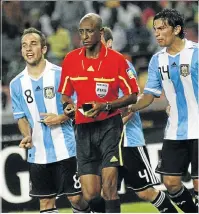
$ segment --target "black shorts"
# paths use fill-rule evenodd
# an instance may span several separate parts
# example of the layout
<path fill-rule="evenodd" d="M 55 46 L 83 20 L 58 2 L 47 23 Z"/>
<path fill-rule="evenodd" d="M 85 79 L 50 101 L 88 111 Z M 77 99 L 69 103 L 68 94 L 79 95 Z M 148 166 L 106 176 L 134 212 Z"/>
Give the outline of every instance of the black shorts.
<path fill-rule="evenodd" d="M 160 184 L 160 182 L 153 171 L 150 162 L 149 156 L 147 150 L 145 146 L 142 146 L 138 147 L 123 147 L 122 150 L 123 162 L 123 166 L 119 167 L 118 186 L 119 190 L 120 186 L 123 177 L 127 188 L 133 189 L 134 191 L 139 192 L 137 191 L 142 191 L 152 186 Z"/>
<path fill-rule="evenodd" d="M 89 174 L 101 175 L 102 168 L 111 167 L 115 167 L 121 165 L 122 158 L 121 155 L 121 149 L 123 129 L 123 125 L 121 115 L 117 115 L 112 117 L 105 120 L 89 123 L 80 124 L 76 125 L 76 134 L 77 150 L 78 172 L 78 176 Z"/>
<path fill-rule="evenodd" d="M 193 179 L 198 178 L 198 141 L 199 140 L 195 139 L 193 140 L 185 140 L 178 142 L 180 141 L 172 140 L 164 140 L 160 159 L 158 165 L 156 169 L 156 172 L 164 175 L 175 176 L 182 176 L 187 174 L 189 164 L 191 163 L 191 176 Z"/>
<path fill-rule="evenodd" d="M 69 196 L 72 195 L 76 195 L 81 193 L 81 185 L 77 176 L 77 168 L 76 159 L 77 158 L 74 157 L 67 159 L 58 162 L 47 164 L 39 164 L 29 163 L 30 181 L 30 191 L 29 195 L 32 197 L 47 198 L 64 195 L 64 194 Z"/>

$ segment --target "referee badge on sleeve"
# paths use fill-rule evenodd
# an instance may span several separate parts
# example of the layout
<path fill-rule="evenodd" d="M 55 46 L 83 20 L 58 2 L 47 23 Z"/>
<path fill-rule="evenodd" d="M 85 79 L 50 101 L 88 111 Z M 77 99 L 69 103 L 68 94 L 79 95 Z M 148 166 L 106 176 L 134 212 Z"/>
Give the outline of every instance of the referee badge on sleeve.
<path fill-rule="evenodd" d="M 126 68 L 126 71 L 130 79 L 131 79 L 135 78 L 132 70 L 130 69 L 132 68 L 128 68 L 127 70 Z"/>
<path fill-rule="evenodd" d="M 180 74 L 184 77 L 188 76 L 190 73 L 189 68 L 189 64 L 181 64 L 180 67 Z"/>
<path fill-rule="evenodd" d="M 55 96 L 55 92 L 54 87 L 45 87 L 44 90 L 44 94 L 45 98 L 50 99 L 51 99 Z"/>

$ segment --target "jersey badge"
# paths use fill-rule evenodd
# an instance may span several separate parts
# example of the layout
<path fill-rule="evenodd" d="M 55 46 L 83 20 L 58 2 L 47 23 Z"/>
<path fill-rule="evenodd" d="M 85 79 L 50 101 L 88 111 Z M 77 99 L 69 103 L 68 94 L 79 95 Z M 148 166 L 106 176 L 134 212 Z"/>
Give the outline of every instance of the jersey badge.
<path fill-rule="evenodd" d="M 44 90 L 44 94 L 45 98 L 50 99 L 51 99 L 55 96 L 55 92 L 54 87 L 45 87 Z"/>
<path fill-rule="evenodd" d="M 188 76 L 190 73 L 189 68 L 189 64 L 181 64 L 180 67 L 180 74 L 184 77 Z"/>
<path fill-rule="evenodd" d="M 106 96 L 108 92 L 109 84 L 105 83 L 96 83 L 96 93 L 98 97 L 102 98 Z"/>
<path fill-rule="evenodd" d="M 130 79 L 131 79 L 135 78 L 132 70 L 130 69 L 132 68 L 128 68 L 126 71 Z"/>

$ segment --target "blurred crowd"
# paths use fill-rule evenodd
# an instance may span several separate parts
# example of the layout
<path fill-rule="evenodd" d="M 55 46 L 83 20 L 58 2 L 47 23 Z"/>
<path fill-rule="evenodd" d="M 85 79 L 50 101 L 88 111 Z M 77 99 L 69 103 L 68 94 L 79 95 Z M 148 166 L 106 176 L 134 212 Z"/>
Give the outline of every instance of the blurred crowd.
<path fill-rule="evenodd" d="M 161 1 L 73 1 L 3 1 L 2 6 L 2 77 L 3 92 L 2 99 L 3 109 L 6 102 L 8 91 L 7 87 L 11 79 L 24 69 L 24 64 L 20 51 L 20 38 L 24 29 L 30 27 L 34 27 L 42 31 L 47 37 L 48 48 L 47 59 L 53 63 L 60 65 L 65 55 L 70 51 L 81 46 L 78 30 L 78 24 L 80 20 L 86 13 L 93 12 L 99 14 L 102 18 L 104 26 L 108 26 L 112 29 L 114 39 L 113 48 L 126 56 L 131 61 L 132 61 L 138 72 L 141 87 L 145 83 L 145 79 L 148 62 L 152 54 L 159 49 L 153 35 L 153 25 L 152 21 L 155 14 L 165 8 L 174 8 L 181 12 L 185 16 L 186 30 L 186 37 L 198 43 L 198 1 L 167 1 L 163 0 Z"/>

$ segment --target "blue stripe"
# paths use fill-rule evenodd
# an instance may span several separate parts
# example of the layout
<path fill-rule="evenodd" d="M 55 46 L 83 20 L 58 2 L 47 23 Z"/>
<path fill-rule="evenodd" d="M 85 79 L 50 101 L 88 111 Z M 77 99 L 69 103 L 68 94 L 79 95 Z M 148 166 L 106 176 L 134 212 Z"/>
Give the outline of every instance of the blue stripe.
<path fill-rule="evenodd" d="M 68 120 L 67 122 L 61 125 L 62 131 L 63 132 L 65 145 L 69 154 L 70 158 L 71 157 L 76 155 L 76 149 L 75 142 L 74 131 L 73 129 L 71 120 Z M 61 102 L 61 97 L 62 95 L 60 93 L 56 93 L 56 102 L 57 106 L 58 114 L 63 114 L 63 106 Z M 59 85 L 61 73 L 61 71 L 56 71 L 55 73 L 55 77 L 56 83 L 55 81 L 56 92 L 57 92 Z"/>
<path fill-rule="evenodd" d="M 184 90 L 182 82 L 180 78 L 180 67 L 179 65 L 180 55 L 179 55 L 174 58 L 169 56 L 169 67 L 172 71 L 170 72 L 170 76 L 171 80 L 174 85 L 175 90 L 176 94 L 176 101 L 178 112 L 178 121 L 177 136 L 177 140 L 182 139 L 182 138 L 187 139 L 188 121 L 188 112 L 187 105 L 185 97 Z M 170 65 L 172 65 L 174 61 L 177 62 L 178 67 L 173 67 Z"/>
<path fill-rule="evenodd" d="M 194 49 L 194 51 L 191 63 L 191 69 L 190 67 L 191 71 L 189 72 L 191 72 L 191 76 L 193 88 L 195 97 L 197 101 L 198 104 L 198 48 L 196 49 Z M 195 66 L 197 67 L 194 67 Z"/>
<path fill-rule="evenodd" d="M 127 143 L 127 147 L 131 147 L 144 146 L 145 144 L 145 142 L 143 132 L 142 125 L 140 117 L 139 112 L 135 112 L 131 119 L 127 122 L 126 127 L 126 133 Z M 133 73 L 137 80 L 137 74 L 135 69 L 133 65 L 127 60 L 127 62 Z M 119 97 L 121 97 L 123 96 L 123 92 L 119 89 Z"/>
<path fill-rule="evenodd" d="M 144 146 L 145 144 L 145 142 L 143 132 L 141 120 L 139 114 L 139 112 L 135 112 L 133 116 L 128 122 L 126 125 L 126 132 L 127 142 L 127 146 L 130 147 Z"/>
<path fill-rule="evenodd" d="M 51 134 L 51 129 L 47 126 L 43 124 L 41 124 L 43 133 L 43 140 L 46 152 L 47 162 L 53 162 L 57 161 L 56 154 L 55 155 L 55 150 Z M 44 90 L 36 91 L 36 87 L 38 86 L 38 83 L 43 90 L 43 77 L 38 81 L 31 80 L 32 82 L 33 89 L 34 93 L 35 99 L 37 106 L 39 112 L 47 112 L 45 105 L 43 91 Z"/>

